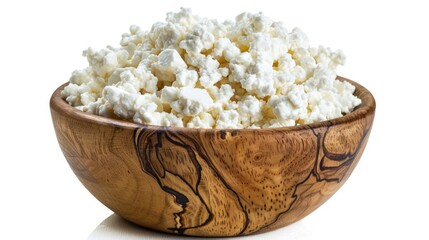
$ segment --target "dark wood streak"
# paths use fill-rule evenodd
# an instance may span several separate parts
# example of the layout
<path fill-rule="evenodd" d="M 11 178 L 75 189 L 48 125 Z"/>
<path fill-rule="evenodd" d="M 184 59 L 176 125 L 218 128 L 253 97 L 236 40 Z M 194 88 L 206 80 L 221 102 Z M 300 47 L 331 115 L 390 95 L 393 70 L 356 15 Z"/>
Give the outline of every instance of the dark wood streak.
<path fill-rule="evenodd" d="M 157 181 L 162 190 L 167 193 L 171 194 L 175 197 L 175 201 L 182 207 L 182 211 L 174 214 L 180 218 L 180 217 L 186 210 L 187 203 L 189 202 L 189 199 L 185 196 L 171 188 L 162 184 L 160 178 L 163 178 L 165 175 L 165 167 L 160 171 L 153 167 L 150 161 L 147 161 L 148 157 L 146 154 L 153 151 L 153 145 L 151 141 L 152 140 L 148 140 L 148 144 L 144 146 L 144 152 L 143 150 L 144 157 L 142 157 L 142 153 L 139 150 L 139 145 L 135 145 L 136 151 L 139 158 L 142 170 L 147 173 Z M 134 139 L 139 141 L 140 137 L 140 134 L 137 134 L 138 131 L 143 132 L 146 130 L 143 128 L 141 129 L 136 129 L 134 132 Z M 176 231 L 180 234 L 183 234 L 184 230 L 181 228 L 171 228 L 171 230 Z M 159 141 L 155 146 L 156 152 L 158 147 L 163 147 Z M 162 162 L 158 161 L 161 165 L 162 165 Z"/>
<path fill-rule="evenodd" d="M 322 134 L 315 131 L 312 127 L 311 130 L 316 138 L 317 142 L 316 156 L 314 160 L 314 167 L 305 179 L 296 185 L 291 196 L 294 198 L 292 204 L 290 204 L 289 208 L 282 212 L 280 212 L 274 221 L 265 225 L 261 228 L 266 228 L 274 224 L 285 214 L 291 210 L 299 197 L 296 192 L 300 186 L 304 184 L 309 180 L 311 176 L 314 176 L 318 182 L 333 182 L 340 183 L 344 175 L 340 177 L 334 178 L 324 178 L 320 177 L 319 169 L 323 172 L 324 170 L 333 169 L 338 169 L 343 167 L 347 167 L 352 164 L 356 157 L 358 153 L 361 149 L 371 129 L 372 123 L 371 123 L 368 129 L 366 129 L 356 149 L 353 153 L 338 154 L 332 153 L 326 148 L 325 143 L 326 136 L 331 128 L 332 124 L 329 124 L 325 129 L 323 136 L 321 136 Z M 324 161 L 326 157 L 331 159 L 335 161 L 345 161 L 338 166 L 334 167 L 330 167 L 324 166 Z M 322 150 L 324 155 L 320 158 L 319 154 Z"/>
<path fill-rule="evenodd" d="M 179 136 L 173 133 L 166 133 L 165 129 L 161 128 L 153 134 L 156 134 L 158 141 L 155 145 L 150 139 L 151 134 L 143 139 L 144 134 L 147 129 L 143 128 L 137 128 L 135 131 L 135 148 L 141 164 L 142 170 L 152 176 L 158 183 L 162 190 L 174 196 L 178 204 L 182 207 L 182 211 L 175 213 L 175 216 L 182 220 L 182 216 L 186 211 L 187 204 L 189 200 L 186 196 L 177 191 L 172 187 L 167 187 L 162 183 L 162 179 L 165 175 L 166 170 L 159 157 L 159 151 L 162 147 L 162 138 L 166 139 L 170 142 L 187 150 L 188 156 L 194 166 L 196 167 L 198 179 L 195 187 L 180 175 L 170 171 L 169 173 L 178 177 L 193 190 L 193 192 L 200 200 L 209 213 L 208 217 L 202 224 L 194 226 L 183 226 L 182 222 L 180 227 L 167 228 L 180 234 L 185 234 L 185 230 L 198 228 L 209 224 L 215 217 L 204 199 L 199 192 L 198 187 L 201 181 L 201 166 L 196 158 L 197 154 L 202 157 L 209 166 L 213 169 L 213 173 L 217 175 L 217 171 L 204 151 L 194 139 L 188 138 L 185 136 Z M 247 216 L 247 212 L 244 210 L 238 195 L 220 176 L 215 176 L 220 179 L 226 188 L 235 194 L 245 216 L 246 220 L 242 229 L 237 235 L 243 234 L 249 221 Z M 158 171 L 154 170 L 152 162 L 157 161 L 162 167 L 162 174 Z M 154 148 L 158 159 L 152 159 L 150 153 Z M 191 146 L 181 139 L 181 137 L 186 138 L 187 142 L 191 142 L 194 146 L 196 154 Z M 175 139 L 172 138 L 173 135 Z"/>
<path fill-rule="evenodd" d="M 322 147 L 324 155 L 320 160 L 318 155 L 315 161 L 315 166 L 319 165 L 319 169 L 323 172 L 324 170 L 335 169 L 339 169 L 343 167 L 346 167 L 352 164 L 361 148 L 368 135 L 369 129 L 365 130 L 365 131 L 362 137 L 359 141 L 359 143 L 356 149 L 353 153 L 338 154 L 330 152 L 327 149 L 325 145 L 325 138 L 329 131 L 330 127 L 331 126 L 327 127 L 322 139 L 318 138 L 318 153 Z M 312 173 L 316 176 L 318 181 L 333 181 L 340 182 L 342 179 L 342 177 L 334 178 L 325 178 L 327 179 L 320 178 L 319 172 L 317 168 L 315 168 Z M 324 165 L 326 158 L 336 161 L 343 161 L 339 166 L 331 167 Z"/>
<path fill-rule="evenodd" d="M 205 221 L 200 225 L 190 227 L 182 228 L 180 229 L 183 230 L 179 233 L 184 234 L 185 230 L 190 229 L 198 228 L 206 225 L 213 219 L 213 215 L 204 199 L 203 199 L 199 193 L 198 187 L 201 181 L 201 170 L 202 170 L 201 166 L 196 159 L 196 156 L 194 152 L 190 146 L 185 143 L 181 141 L 181 142 L 176 141 L 171 138 L 166 134 L 165 136 L 169 141 L 174 143 L 186 149 L 190 158 L 197 169 L 198 179 L 197 177 L 197 182 L 195 186 L 188 185 L 193 188 L 195 193 L 201 201 L 209 213 L 209 215 Z M 180 176 L 178 176 L 181 180 L 185 182 L 187 181 Z M 170 230 L 174 230 L 174 228 L 170 228 Z"/>
<path fill-rule="evenodd" d="M 326 134 L 324 135 L 322 142 L 323 142 L 322 147 L 324 154 L 323 158 L 320 162 L 319 166 L 322 171 L 324 170 L 331 169 L 336 169 L 343 166 L 350 165 L 355 159 L 357 154 L 361 148 L 364 141 L 364 140 L 368 134 L 369 130 L 366 130 L 363 135 L 363 136 L 359 142 L 359 143 L 356 150 L 352 153 L 350 152 L 342 154 L 338 154 L 329 152 L 326 147 L 324 143 L 326 136 Z M 325 161 L 325 157 L 333 161 L 344 161 L 338 166 L 332 167 L 326 166 L 324 165 Z M 330 128 L 328 128 L 326 133 L 327 133 L 329 129 Z"/>
<path fill-rule="evenodd" d="M 189 140 L 193 142 L 195 146 L 197 151 L 200 153 L 205 153 L 201 155 L 204 156 L 204 160 L 205 160 L 213 171 L 217 178 L 219 178 L 226 188 L 232 192 L 237 198 L 238 203 L 240 206 L 241 210 L 244 215 L 245 219 L 245 221 L 244 225 L 242 229 L 237 235 L 243 235 L 246 229 L 249 224 L 249 219 L 247 211 L 245 210 L 239 194 L 231 188 L 227 182 L 223 177 L 219 175 L 219 171 L 215 166 L 208 156 L 210 155 L 205 151 L 205 149 L 200 146 L 194 139 L 188 138 Z M 226 133 L 225 131 L 221 131 L 222 138 L 225 138 Z M 236 135 L 236 131 L 232 130 L 234 131 L 231 131 L 231 135 L 234 136 Z"/>
<path fill-rule="evenodd" d="M 135 148 L 141 164 L 142 170 L 150 175 L 157 181 L 159 186 L 166 192 L 173 195 L 175 198 L 176 203 L 182 206 L 182 211 L 174 214 L 181 220 L 181 215 L 186 212 L 186 205 L 190 200 L 184 195 L 170 187 L 164 186 L 160 178 L 163 178 L 165 175 L 165 168 L 163 168 L 164 174 L 160 175 L 156 174 L 151 165 L 152 158 L 148 155 L 153 151 L 153 145 L 152 141 L 146 139 L 150 138 L 143 139 L 148 142 L 142 141 L 143 133 L 148 130 L 144 128 L 138 128 L 134 130 L 135 135 Z M 191 152 L 189 155 L 194 165 L 197 166 L 198 174 L 198 179 L 197 186 L 201 180 L 201 167 L 195 159 L 194 153 L 192 152 L 186 144 L 177 142 L 168 137 L 165 133 L 162 128 L 159 130 L 154 132 L 159 140 L 157 144 L 155 144 L 155 150 L 159 156 L 159 150 L 162 146 L 161 136 L 164 136 L 170 141 L 183 148 L 187 149 L 188 153 Z M 201 227 L 205 225 L 214 217 L 204 200 L 199 196 L 197 187 L 195 189 L 179 175 L 172 173 L 170 173 L 178 177 L 192 189 L 195 190 L 195 194 L 199 197 L 201 201 L 209 213 L 209 217 L 205 221 L 203 224 L 196 226 L 183 228 L 183 222 L 179 228 L 173 227 L 167 229 L 169 229 L 183 235 L 186 229 Z M 159 161 L 159 159 L 153 159 L 153 161 L 158 161 L 162 166 L 162 161 Z M 143 145 L 143 152 L 140 150 Z"/>

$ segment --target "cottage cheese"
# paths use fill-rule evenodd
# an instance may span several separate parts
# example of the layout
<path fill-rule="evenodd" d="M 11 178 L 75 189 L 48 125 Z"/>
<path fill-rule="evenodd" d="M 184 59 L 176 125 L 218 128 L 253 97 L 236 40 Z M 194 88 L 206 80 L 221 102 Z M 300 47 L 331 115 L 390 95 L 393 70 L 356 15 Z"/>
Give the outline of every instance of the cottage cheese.
<path fill-rule="evenodd" d="M 143 31 L 139 26 L 131 26 L 129 33 L 123 34 L 119 48 L 108 47 L 98 50 L 91 48 L 83 52 L 89 63 L 87 68 L 73 72 L 69 83 L 60 94 L 71 105 L 82 111 L 107 117 L 127 120 L 142 124 L 197 128 L 267 128 L 291 126 L 310 123 L 339 117 L 352 111 L 362 101 L 353 95 L 355 88 L 351 84 L 336 80 L 336 68 L 345 63 L 345 55 L 340 51 L 333 51 L 324 47 L 311 48 L 305 34 L 297 28 L 287 31 L 280 22 L 275 22 L 261 13 L 244 13 L 237 16 L 234 21 L 219 22 L 193 15 L 189 9 L 181 9 L 178 13 L 167 13 L 166 22 L 155 23 L 149 31 Z"/>

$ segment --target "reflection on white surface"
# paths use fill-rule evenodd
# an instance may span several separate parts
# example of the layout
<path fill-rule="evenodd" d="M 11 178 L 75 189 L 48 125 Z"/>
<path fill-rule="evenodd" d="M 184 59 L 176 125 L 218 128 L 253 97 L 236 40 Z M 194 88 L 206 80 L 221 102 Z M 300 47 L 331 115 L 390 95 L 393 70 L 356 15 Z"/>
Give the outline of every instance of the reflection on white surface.
<path fill-rule="evenodd" d="M 97 226 L 89 236 L 87 240 L 105 240 L 134 239 L 189 239 L 189 237 L 182 237 L 154 231 L 143 228 L 128 222 L 115 214 L 112 214 Z M 218 239 L 236 239 L 240 238 L 251 239 L 265 239 L 270 240 L 283 239 L 297 239 L 295 238 L 303 239 L 303 237 L 307 239 L 304 235 L 311 236 L 309 231 L 301 221 L 280 229 L 266 233 L 249 236 L 229 238 L 215 238 Z M 207 239 L 205 238 L 194 238 L 191 239 Z"/>

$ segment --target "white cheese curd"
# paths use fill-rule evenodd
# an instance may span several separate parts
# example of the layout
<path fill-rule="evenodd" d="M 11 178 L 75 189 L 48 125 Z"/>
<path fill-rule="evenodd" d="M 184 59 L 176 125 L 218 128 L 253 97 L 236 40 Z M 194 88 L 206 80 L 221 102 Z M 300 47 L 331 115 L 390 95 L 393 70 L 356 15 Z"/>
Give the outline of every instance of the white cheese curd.
<path fill-rule="evenodd" d="M 225 110 L 220 113 L 217 119 L 215 127 L 219 129 L 226 128 L 243 128 L 243 127 L 240 123 L 240 117 L 239 113 L 235 110 Z"/>
<path fill-rule="evenodd" d="M 158 61 L 152 65 L 152 68 L 159 81 L 168 82 L 172 82 L 176 80 L 176 74 L 182 70 L 187 68 L 187 65 L 179 54 L 175 49 L 166 49 L 161 52 L 158 56 Z"/>
<path fill-rule="evenodd" d="M 193 15 L 191 10 L 182 8 L 178 13 L 167 13 L 166 22 L 156 22 L 148 32 L 133 24 L 127 33 L 123 34 L 118 49 L 110 46 L 99 50 L 88 48 L 83 54 L 88 60 L 88 67 L 73 72 L 68 84 L 60 94 L 72 106 L 82 111 L 106 117 L 131 121 L 142 124 L 195 128 L 277 128 L 317 122 L 339 117 L 350 112 L 362 102 L 354 95 L 355 87 L 349 83 L 336 80 L 337 67 L 345 63 L 345 55 L 340 51 L 333 51 L 325 47 L 311 47 L 307 37 L 300 29 L 296 28 L 289 32 L 280 22 L 276 22 L 261 13 L 243 13 L 237 16 L 234 21 L 221 22 Z"/>
<path fill-rule="evenodd" d="M 215 125 L 215 121 L 212 115 L 208 113 L 202 113 L 199 115 L 194 117 L 187 123 L 186 127 L 191 128 L 211 128 Z"/>
<path fill-rule="evenodd" d="M 257 123 L 263 119 L 263 105 L 266 103 L 262 100 L 260 100 L 255 97 L 251 95 L 248 95 L 244 97 L 238 102 L 238 107 L 237 111 L 238 111 L 241 123 L 245 128 Z"/>
<path fill-rule="evenodd" d="M 196 88 L 184 87 L 178 91 L 177 100 L 173 101 L 170 105 L 173 110 L 177 113 L 183 116 L 194 116 L 209 110 L 213 103 L 212 99 L 208 93 L 207 90 L 203 89 Z"/>

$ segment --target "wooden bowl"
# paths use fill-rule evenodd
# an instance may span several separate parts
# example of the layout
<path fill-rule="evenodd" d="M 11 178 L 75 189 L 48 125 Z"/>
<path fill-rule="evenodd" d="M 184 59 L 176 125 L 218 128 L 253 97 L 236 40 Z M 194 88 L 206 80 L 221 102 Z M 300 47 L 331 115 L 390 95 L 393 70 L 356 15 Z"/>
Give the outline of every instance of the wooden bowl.
<path fill-rule="evenodd" d="M 369 91 L 360 85 L 347 79 L 339 77 L 340 80 L 350 81 L 356 88 L 355 95 L 362 99 L 362 104 L 351 113 L 337 119 L 301 126 L 267 129 L 195 129 L 141 125 L 84 113 L 68 105 L 59 95 L 65 84 L 53 93 L 50 103 L 52 117 L 59 144 L 70 166 L 83 185 L 101 202 L 113 211 L 127 220 L 147 228 L 170 233 L 197 236 L 236 236 L 272 230 L 298 221 L 313 211 L 333 195 L 345 182 L 359 161 L 369 137 L 375 111 L 375 100 Z"/>

